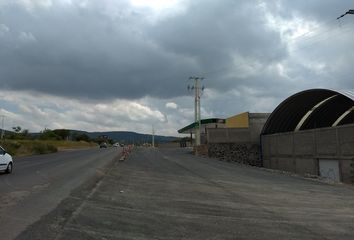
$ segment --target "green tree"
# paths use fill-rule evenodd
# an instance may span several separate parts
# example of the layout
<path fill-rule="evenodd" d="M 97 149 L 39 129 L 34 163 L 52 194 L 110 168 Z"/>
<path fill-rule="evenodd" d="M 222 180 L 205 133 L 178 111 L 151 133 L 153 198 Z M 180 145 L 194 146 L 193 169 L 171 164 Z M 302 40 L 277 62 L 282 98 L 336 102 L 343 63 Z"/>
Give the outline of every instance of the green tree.
<path fill-rule="evenodd" d="M 14 127 L 12 127 L 13 131 L 14 132 L 9 132 L 5 134 L 5 138 L 10 139 L 16 139 L 20 140 L 23 139 L 27 139 L 31 137 L 28 129 L 22 129 L 22 127 L 18 126 Z"/>
<path fill-rule="evenodd" d="M 12 127 L 12 129 L 13 129 L 15 133 L 20 133 L 22 129 L 20 126 L 15 126 L 17 127 Z"/>
<path fill-rule="evenodd" d="M 44 140 L 62 140 L 62 138 L 56 134 L 51 130 L 49 129 L 44 129 L 46 130 L 42 131 L 39 137 L 39 139 Z"/>
<path fill-rule="evenodd" d="M 28 129 L 23 129 L 20 134 L 19 134 L 21 139 L 27 139 L 31 138 L 31 136 Z"/>
<path fill-rule="evenodd" d="M 90 142 L 91 139 L 90 138 L 87 134 L 83 133 L 79 134 L 75 134 L 73 137 L 74 140 L 79 141 L 83 141 Z"/>
<path fill-rule="evenodd" d="M 57 135 L 61 137 L 61 139 L 66 140 L 69 138 L 70 134 L 70 130 L 64 129 L 56 129 L 52 131 Z"/>

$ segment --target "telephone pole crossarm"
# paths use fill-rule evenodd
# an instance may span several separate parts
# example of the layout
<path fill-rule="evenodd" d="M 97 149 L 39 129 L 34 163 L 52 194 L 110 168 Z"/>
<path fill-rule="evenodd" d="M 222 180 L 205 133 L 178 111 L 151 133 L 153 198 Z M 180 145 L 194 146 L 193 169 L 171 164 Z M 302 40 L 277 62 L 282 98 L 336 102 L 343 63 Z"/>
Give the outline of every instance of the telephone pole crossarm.
<path fill-rule="evenodd" d="M 350 14 L 354 14 L 354 9 L 351 9 L 349 10 L 345 13 L 338 17 L 337 16 L 337 20 L 344 17 L 345 15 Z"/>

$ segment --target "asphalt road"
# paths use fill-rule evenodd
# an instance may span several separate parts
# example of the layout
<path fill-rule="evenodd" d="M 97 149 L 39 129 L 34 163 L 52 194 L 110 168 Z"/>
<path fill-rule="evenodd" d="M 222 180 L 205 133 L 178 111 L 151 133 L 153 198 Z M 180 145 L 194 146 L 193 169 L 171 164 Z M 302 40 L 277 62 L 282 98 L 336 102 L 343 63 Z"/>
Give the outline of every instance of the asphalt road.
<path fill-rule="evenodd" d="M 24 231 L 17 239 L 60 239 L 64 240 L 79 239 L 245 239 L 354 239 L 354 190 L 352 186 L 324 183 L 251 167 L 204 158 L 192 156 L 188 151 L 179 149 L 148 149 L 138 148 L 123 162 L 117 161 L 100 176 L 71 192 L 70 196 L 60 203 L 57 208 Z"/>
<path fill-rule="evenodd" d="M 100 149 L 95 149 L 66 151 L 53 154 L 42 155 L 27 157 L 14 158 L 14 169 L 12 174 L 0 174 L 0 227 L 1 225 L 0 239 L 5 240 L 14 238 L 31 224 L 37 221 L 44 215 L 55 209 L 62 200 L 68 197 L 71 191 L 102 172 L 107 165 L 121 152 L 120 148 Z"/>

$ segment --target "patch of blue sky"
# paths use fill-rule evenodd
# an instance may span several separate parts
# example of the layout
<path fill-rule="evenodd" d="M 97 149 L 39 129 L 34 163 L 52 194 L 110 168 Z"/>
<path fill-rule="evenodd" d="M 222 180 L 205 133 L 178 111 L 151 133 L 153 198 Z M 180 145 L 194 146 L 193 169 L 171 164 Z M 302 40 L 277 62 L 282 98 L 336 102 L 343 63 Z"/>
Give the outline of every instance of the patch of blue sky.
<path fill-rule="evenodd" d="M 19 109 L 17 104 L 7 101 L 3 99 L 0 99 L 0 109 L 3 109 L 10 112 L 17 113 L 19 112 Z"/>
<path fill-rule="evenodd" d="M 62 106 L 57 106 L 59 105 L 50 104 L 52 105 L 38 105 L 37 107 L 43 110 L 46 110 L 58 113 L 65 113 L 68 109 Z"/>

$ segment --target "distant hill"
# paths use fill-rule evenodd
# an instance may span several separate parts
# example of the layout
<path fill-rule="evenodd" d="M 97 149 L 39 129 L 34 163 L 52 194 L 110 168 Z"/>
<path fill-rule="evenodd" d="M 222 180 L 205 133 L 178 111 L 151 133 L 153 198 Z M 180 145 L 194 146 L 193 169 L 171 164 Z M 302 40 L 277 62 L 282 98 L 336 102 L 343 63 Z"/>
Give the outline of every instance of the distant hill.
<path fill-rule="evenodd" d="M 134 132 L 124 131 L 116 131 L 114 132 L 89 132 L 88 135 L 92 138 L 96 138 L 103 135 L 107 136 L 107 137 L 116 141 L 124 141 L 128 142 L 135 141 L 142 141 L 151 142 L 151 135 L 147 134 L 142 134 Z M 179 138 L 173 137 L 155 135 L 155 141 L 158 142 L 169 142 L 175 140 Z"/>
<path fill-rule="evenodd" d="M 72 136 L 81 134 L 85 134 L 91 138 L 92 139 L 98 138 L 102 136 L 106 136 L 107 138 L 111 139 L 116 142 L 127 143 L 144 143 L 148 142 L 151 143 L 151 134 L 145 134 L 127 131 L 121 131 L 99 132 L 90 132 L 78 130 L 68 129 L 70 131 L 70 135 Z M 155 135 L 155 142 L 158 143 L 164 143 L 168 142 L 177 141 L 181 138 L 168 136 Z M 33 137 L 37 137 L 42 133 L 31 133 L 29 134 Z M 6 131 L 7 133 L 11 133 L 10 131 Z"/>
<path fill-rule="evenodd" d="M 73 134 L 78 133 L 82 133 L 86 134 L 91 138 L 97 138 L 101 136 L 106 136 L 111 139 L 112 139 L 117 142 L 125 142 L 129 143 L 136 142 L 151 142 L 151 134 L 143 134 L 134 132 L 126 131 L 120 131 L 98 132 L 90 132 L 74 130 L 70 130 L 72 135 Z M 180 139 L 177 137 L 155 135 L 155 141 L 156 143 L 169 142 L 174 141 Z"/>
<path fill-rule="evenodd" d="M 90 132 L 78 130 L 73 130 L 67 129 L 70 131 L 70 135 L 72 136 L 81 134 L 85 134 L 89 136 L 91 139 L 95 139 L 104 136 L 115 141 L 115 142 L 128 143 L 147 143 L 145 142 L 151 143 L 152 139 L 151 134 L 144 134 L 128 131 L 118 131 L 96 132 Z M 167 136 L 155 135 L 155 142 L 158 143 L 164 143 L 168 142 L 177 141 L 181 139 L 181 138 L 171 136 Z M 31 133 L 29 134 L 33 137 L 40 137 L 38 136 L 42 133 Z M 8 131 L 4 131 L 8 134 L 9 134 L 14 132 Z M 0 130 L 0 135 L 1 133 L 1 128 Z"/>

